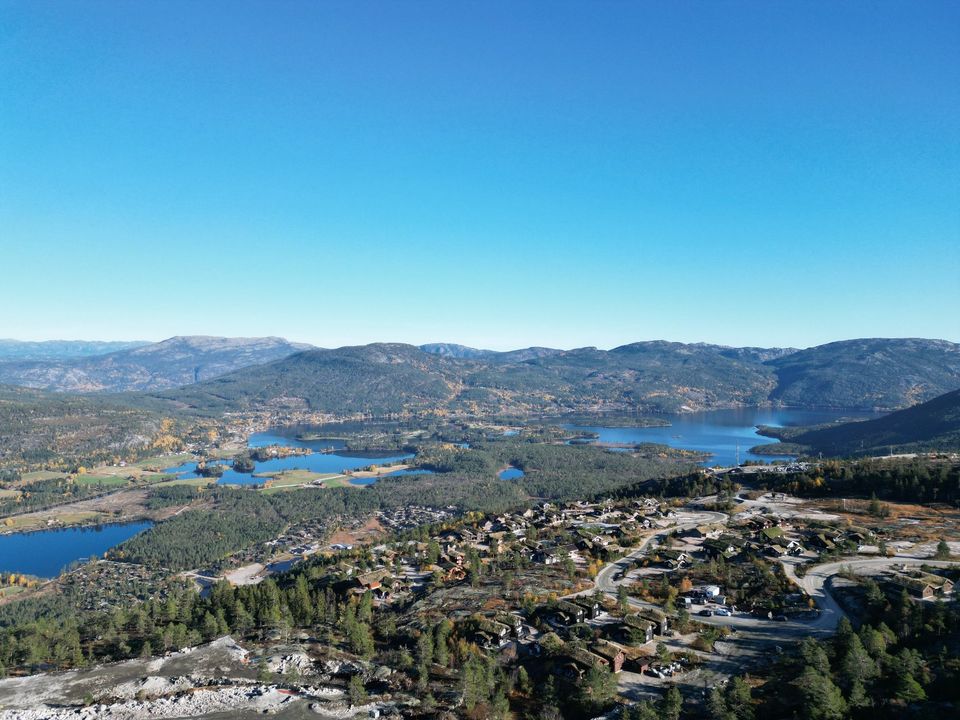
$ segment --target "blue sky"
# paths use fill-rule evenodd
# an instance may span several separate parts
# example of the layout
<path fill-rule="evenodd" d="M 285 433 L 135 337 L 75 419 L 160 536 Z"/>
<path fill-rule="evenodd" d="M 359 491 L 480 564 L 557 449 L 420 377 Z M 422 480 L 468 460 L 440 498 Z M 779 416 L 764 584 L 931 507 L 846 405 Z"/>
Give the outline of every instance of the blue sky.
<path fill-rule="evenodd" d="M 161 339 L 175 334 L 278 335 L 326 346 L 382 341 L 448 341 L 498 349 L 530 345 L 609 347 L 643 339 L 800 346 L 863 336 L 960 337 L 960 4 L 953 2 L 318 2 L 0 2 L 0 338 Z"/>

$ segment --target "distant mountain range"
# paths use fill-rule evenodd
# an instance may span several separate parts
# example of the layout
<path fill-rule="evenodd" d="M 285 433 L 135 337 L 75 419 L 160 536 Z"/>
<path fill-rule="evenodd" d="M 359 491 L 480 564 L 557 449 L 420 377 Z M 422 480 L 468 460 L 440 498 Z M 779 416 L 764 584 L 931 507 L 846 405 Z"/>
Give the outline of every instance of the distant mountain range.
<path fill-rule="evenodd" d="M 869 407 L 888 409 L 907 407 L 960 387 L 960 345 L 940 340 L 912 339 L 859 339 L 831 343 L 792 353 L 767 362 L 776 374 L 777 384 L 769 399 L 789 405 L 810 405 L 810 398 L 821 398 L 827 406 L 840 408 Z"/>
<path fill-rule="evenodd" d="M 0 362 L 0 383 L 40 389 L 81 393 L 158 390 L 177 387 L 217 377 L 241 368 L 268 362 L 308 349 L 313 346 L 289 342 L 281 338 L 225 338 L 193 336 L 171 338 L 159 343 L 149 344 L 135 343 L 131 347 L 104 354 L 45 360 L 23 360 Z"/>
<path fill-rule="evenodd" d="M 494 351 L 477 349 L 462 345 L 446 343 L 432 343 L 418 346 L 424 352 L 457 359 L 514 361 L 518 362 L 558 354 L 565 351 L 557 349 L 541 347 L 532 347 L 511 351 Z"/>
<path fill-rule="evenodd" d="M 579 412 L 669 412 L 779 403 L 801 407 L 893 410 L 924 401 L 960 387 L 960 345 L 938 340 L 900 340 L 872 339 L 838 342 L 805 350 L 744 348 L 659 341 L 635 343 L 607 351 L 590 348 L 559 350 L 537 348 L 508 352 L 483 351 L 451 345 L 428 345 L 426 349 L 400 344 L 376 344 L 327 350 L 314 349 L 182 388 L 151 394 L 154 398 L 192 407 L 202 412 L 269 407 L 305 408 L 332 413 L 368 412 L 375 415 L 431 409 L 477 413 L 521 414 Z"/>
<path fill-rule="evenodd" d="M 339 414 L 364 412 L 376 415 L 432 409 L 480 414 L 545 414 L 575 412 L 659 413 L 774 404 L 801 407 L 892 410 L 911 406 L 960 387 L 960 345 L 940 340 L 908 339 L 864 339 L 836 342 L 804 350 L 674 343 L 663 341 L 640 342 L 605 350 L 589 347 L 569 350 L 535 347 L 503 352 L 442 343 L 425 345 L 375 344 L 326 350 L 277 338 L 224 338 L 178 337 L 152 344 L 140 344 L 102 354 L 40 360 L 0 360 L 0 383 L 61 392 L 143 392 L 162 407 L 168 400 L 204 413 L 262 407 L 300 408 Z M 91 353 L 97 345 L 89 342 L 84 347 L 48 348 L 47 352 Z"/>
<path fill-rule="evenodd" d="M 0 339 L 0 362 L 11 361 L 57 361 L 101 355 L 148 345 L 146 341 L 65 341 L 61 340 L 41 341 L 23 341 L 8 339 Z"/>
<path fill-rule="evenodd" d="M 928 401 L 873 420 L 854 422 L 819 428 L 786 428 L 770 429 L 765 433 L 792 444 L 805 446 L 809 452 L 820 452 L 829 456 L 870 455 L 883 455 L 890 452 L 901 453 L 960 449 L 960 390 L 955 390 Z M 765 446 L 769 452 L 778 445 Z"/>
<path fill-rule="evenodd" d="M 161 417 L 151 410 L 132 407 L 128 404 L 106 396 L 82 396 L 66 393 L 55 393 L 20 387 L 0 385 L 0 468 L 34 466 L 50 463 L 54 466 L 67 465 L 75 461 L 107 461 L 132 449 L 142 449 L 148 445 L 159 429 Z"/>

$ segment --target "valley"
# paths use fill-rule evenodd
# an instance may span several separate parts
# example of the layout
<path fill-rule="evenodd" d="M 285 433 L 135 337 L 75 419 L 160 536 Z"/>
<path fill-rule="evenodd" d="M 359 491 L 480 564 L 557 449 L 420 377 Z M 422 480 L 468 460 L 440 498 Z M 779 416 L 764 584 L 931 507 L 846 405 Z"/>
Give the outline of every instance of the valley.
<path fill-rule="evenodd" d="M 802 352 L 653 343 L 608 351 L 469 352 L 464 348 L 392 346 L 300 351 L 174 389 L 89 394 L 10 387 L 0 398 L 0 428 L 10 439 L 0 460 L 0 669 L 0 718 L 67 717 L 241 717 L 266 712 L 283 717 L 351 717 L 365 712 L 424 718 L 461 707 L 472 718 L 506 711 L 526 717 L 541 701 L 579 718 L 604 713 L 706 713 L 746 693 L 759 713 L 777 710 L 782 673 L 799 672 L 811 652 L 805 642 L 834 643 L 850 622 L 865 626 L 897 612 L 936 613 L 949 604 L 960 549 L 956 391 L 890 414 L 868 405 L 829 408 L 779 406 L 774 366 Z M 940 644 L 915 629 L 895 640 L 923 654 L 927 674 L 910 676 L 933 697 L 949 697 L 942 685 L 954 670 L 931 654 Z M 916 341 L 898 358 L 895 343 L 880 362 L 915 367 Z M 707 390 L 724 367 L 739 378 L 737 388 Z M 888 375 L 858 366 L 856 383 L 885 383 Z M 909 589 L 883 607 L 875 587 Z M 870 689 L 877 703 L 899 702 L 878 683 Z M 803 355 L 791 364 L 791 384 L 805 371 Z M 691 390 L 685 372 L 701 377 L 701 390 Z M 813 702 L 797 688 L 790 702 Z"/>

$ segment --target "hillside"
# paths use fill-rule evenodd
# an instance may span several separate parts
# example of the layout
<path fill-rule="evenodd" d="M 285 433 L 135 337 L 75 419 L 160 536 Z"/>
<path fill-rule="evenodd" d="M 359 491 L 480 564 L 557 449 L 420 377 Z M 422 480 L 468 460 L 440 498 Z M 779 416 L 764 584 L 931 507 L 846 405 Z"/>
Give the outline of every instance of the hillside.
<path fill-rule="evenodd" d="M 124 349 L 106 354 L 61 360 L 0 362 L 0 383 L 47 390 L 84 393 L 93 392 L 147 391 L 168 389 L 213 378 L 241 368 L 269 362 L 309 348 L 311 346 L 289 342 L 281 338 L 227 338 L 193 336 L 172 338 L 162 342 Z"/>
<path fill-rule="evenodd" d="M 263 366 L 244 369 L 211 381 L 157 395 L 205 412 L 247 409 L 260 405 L 306 408 L 333 413 L 387 413 L 438 408 L 482 414 L 503 413 L 522 414 L 613 411 L 678 412 L 779 402 L 802 407 L 900 407 L 960 387 L 960 346 L 937 340 L 857 340 L 798 351 L 653 341 L 629 344 L 607 351 L 591 348 L 557 351 L 534 348 L 504 353 L 473 350 L 459 346 L 427 346 L 428 350 L 402 344 L 379 344 L 301 353 Z"/>
<path fill-rule="evenodd" d="M 473 358 L 458 358 L 406 345 L 374 345 L 304 352 L 264 366 L 245 369 L 208 382 L 156 395 L 207 412 L 248 409 L 261 405 L 305 408 L 334 413 L 367 412 L 377 414 L 440 408 L 484 414 L 499 413 L 525 414 L 601 410 L 675 411 L 762 403 L 773 387 L 773 373 L 762 365 L 725 357 L 709 347 L 656 342 L 635 344 L 607 352 L 593 348 L 540 353 L 533 349 Z"/>
<path fill-rule="evenodd" d="M 891 409 L 906 407 L 960 387 L 960 345 L 938 340 L 850 340 L 803 350 L 674 343 L 663 341 L 636 342 L 606 351 L 591 347 L 566 350 L 533 347 L 507 352 L 480 350 L 452 344 L 425 345 L 379 344 L 324 350 L 273 339 L 178 337 L 159 343 L 97 356 L 54 362 L 0 362 L 0 383 L 71 392 L 140 391 L 148 394 L 131 400 L 149 408 L 188 407 L 204 414 L 261 407 L 294 408 L 341 414 L 361 412 L 378 414 L 439 409 L 477 414 L 531 414 L 579 412 L 682 412 L 774 403 L 807 408 L 868 408 Z"/>
<path fill-rule="evenodd" d="M 173 400 L 204 411 L 242 410 L 260 407 L 306 408 L 324 412 L 363 412 L 382 414 L 447 405 L 456 393 L 453 362 L 441 356 L 426 353 L 412 346 L 396 344 L 376 344 L 358 347 L 347 347 L 334 350 L 310 350 L 264 365 L 244 369 L 207 382 L 156 395 L 161 399 Z"/>
<path fill-rule="evenodd" d="M 425 352 L 455 359 L 484 360 L 499 362 L 520 362 L 562 353 L 562 350 L 537 346 L 507 351 L 497 351 L 478 349 L 451 343 L 434 343 L 418 346 Z"/>
<path fill-rule="evenodd" d="M 910 408 L 898 411 L 874 420 L 847 423 L 829 427 L 813 429 L 794 428 L 777 431 L 775 435 L 786 441 L 805 446 L 812 451 L 831 456 L 870 455 L 882 455 L 890 452 L 901 453 L 946 450 L 960 450 L 960 390 L 956 390 Z"/>
<path fill-rule="evenodd" d="M 150 344 L 143 341 L 65 341 L 61 340 L 41 341 L 23 341 L 8 339 L 0 339 L 0 362 L 11 361 L 56 361 L 95 356 L 141 347 Z"/>
<path fill-rule="evenodd" d="M 872 408 L 890 410 L 911 406 L 960 387 L 960 345 L 940 340 L 914 339 L 859 339 L 831 343 L 799 351 L 765 362 L 776 374 L 777 384 L 769 399 L 786 405 L 843 408 Z"/>
<path fill-rule="evenodd" d="M 119 402 L 98 397 L 82 397 L 0 385 L 0 468 L 20 468 L 28 465 L 47 464 L 69 467 L 72 463 L 123 456 L 129 451 L 137 452 L 148 445 L 160 426 L 160 417 L 148 411 L 132 408 Z"/>
<path fill-rule="evenodd" d="M 472 359 L 487 358 L 498 354 L 494 351 L 474 348 L 453 343 L 432 343 L 419 346 L 420 349 L 428 353 L 458 359 Z"/>

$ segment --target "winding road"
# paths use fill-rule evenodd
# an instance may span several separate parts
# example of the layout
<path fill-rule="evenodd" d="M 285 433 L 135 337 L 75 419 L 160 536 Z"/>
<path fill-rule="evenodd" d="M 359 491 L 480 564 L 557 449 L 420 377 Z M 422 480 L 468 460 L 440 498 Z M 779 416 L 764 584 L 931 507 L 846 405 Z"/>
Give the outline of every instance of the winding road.
<path fill-rule="evenodd" d="M 768 662 L 771 652 L 779 652 L 782 643 L 800 640 L 808 636 L 825 637 L 833 634 L 845 613 L 829 590 L 829 580 L 835 576 L 850 571 L 859 574 L 873 574 L 902 565 L 929 565 L 944 567 L 958 564 L 915 555 L 900 554 L 888 557 L 855 556 L 812 566 L 802 558 L 790 557 L 780 559 L 786 576 L 815 601 L 818 611 L 815 616 L 807 620 L 774 621 L 745 614 L 726 616 L 695 617 L 698 622 L 730 628 L 734 632 L 724 640 L 716 642 L 715 651 L 701 669 L 680 677 L 679 684 L 708 687 L 725 678 L 743 671 L 745 665 L 756 662 Z M 726 524 L 730 516 L 724 513 L 697 509 L 704 499 L 691 502 L 692 507 L 679 511 L 677 523 L 652 533 L 627 555 L 604 566 L 595 577 L 593 587 L 570 596 L 589 594 L 598 590 L 611 597 L 616 597 L 619 586 L 628 580 L 627 574 L 634 566 L 634 561 L 645 553 L 653 542 L 664 539 L 669 532 L 686 530 L 703 524 Z M 659 681 L 625 672 L 621 680 L 621 690 L 629 696 L 644 697 Z M 630 597 L 629 602 L 633 607 L 659 609 L 660 606 Z M 796 567 L 807 564 L 807 571 L 801 578 L 796 575 Z"/>

